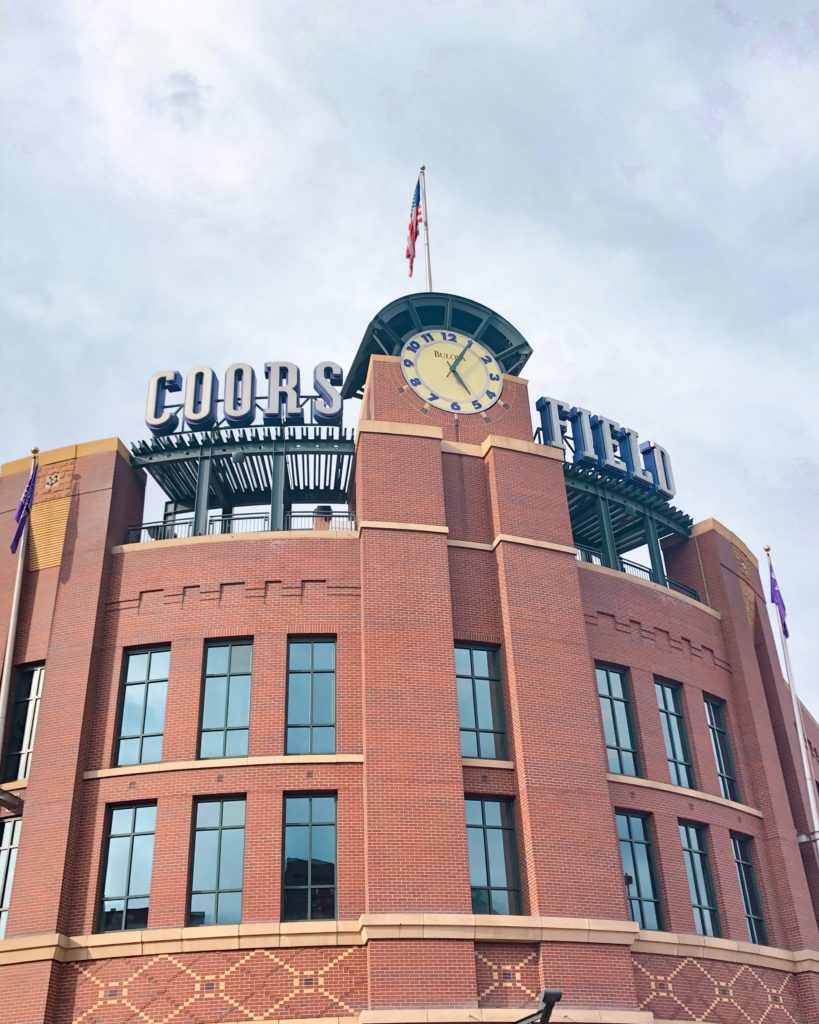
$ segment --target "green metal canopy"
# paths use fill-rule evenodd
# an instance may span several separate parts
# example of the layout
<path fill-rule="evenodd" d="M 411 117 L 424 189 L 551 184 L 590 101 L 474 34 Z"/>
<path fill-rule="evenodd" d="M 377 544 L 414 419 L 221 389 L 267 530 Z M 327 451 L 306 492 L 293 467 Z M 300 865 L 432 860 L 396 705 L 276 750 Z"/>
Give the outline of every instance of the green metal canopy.
<path fill-rule="evenodd" d="M 423 292 L 405 296 L 388 304 L 373 319 L 368 326 L 342 389 L 343 398 L 362 397 L 370 359 L 375 354 L 398 355 L 406 339 L 425 329 L 447 329 L 460 331 L 478 341 L 492 352 L 505 373 L 519 374 L 532 352 L 531 347 L 522 334 L 505 319 L 487 307 L 470 299 L 447 293 Z"/>

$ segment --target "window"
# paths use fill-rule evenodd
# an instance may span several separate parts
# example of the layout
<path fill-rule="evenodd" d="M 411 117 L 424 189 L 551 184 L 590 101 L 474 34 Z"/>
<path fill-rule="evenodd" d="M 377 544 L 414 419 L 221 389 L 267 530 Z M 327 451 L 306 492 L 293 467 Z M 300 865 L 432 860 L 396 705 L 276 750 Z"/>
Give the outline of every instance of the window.
<path fill-rule="evenodd" d="M 731 840 L 749 933 L 750 942 L 766 945 L 768 941 L 766 929 L 762 914 L 761 903 L 756 881 L 752 858 L 752 841 L 750 837 L 731 832 Z"/>
<path fill-rule="evenodd" d="M 694 788 L 694 778 L 682 708 L 681 687 L 677 684 L 662 680 L 655 680 L 655 684 L 671 782 L 676 785 L 688 788 Z"/>
<path fill-rule="evenodd" d="M 124 686 L 116 764 L 121 766 L 126 765 L 157 762 L 161 761 L 170 653 L 169 647 L 145 651 L 135 651 L 127 654 Z"/>
<path fill-rule="evenodd" d="M 195 805 L 195 820 L 189 918 L 189 925 L 231 924 L 241 922 L 245 827 L 245 798 L 198 800 Z"/>
<path fill-rule="evenodd" d="M 199 757 L 204 758 L 241 757 L 248 755 L 248 748 L 252 654 L 252 644 L 249 640 L 207 645 L 203 694 L 202 721 Z"/>
<path fill-rule="evenodd" d="M 501 759 L 507 757 L 498 651 L 484 648 L 458 645 L 455 649 L 455 655 L 462 756 Z"/>
<path fill-rule="evenodd" d="M 627 675 L 625 671 L 605 666 L 597 665 L 596 670 L 596 679 L 600 702 L 608 760 L 609 771 L 616 774 L 637 776 L 639 772 L 636 742 L 630 711 Z"/>
<path fill-rule="evenodd" d="M 704 826 L 680 821 L 679 826 L 686 870 L 697 934 L 709 936 L 720 936 L 720 928 L 715 896 L 712 883 L 706 841 L 706 830 Z"/>
<path fill-rule="evenodd" d="M 14 703 L 11 711 L 2 781 L 11 781 L 28 778 L 44 677 L 44 665 L 38 665 L 17 670 Z"/>
<path fill-rule="evenodd" d="M 147 804 L 116 807 L 109 809 L 108 834 L 98 929 L 103 932 L 145 928 L 147 924 L 153 859 L 156 812 L 156 804 Z"/>
<path fill-rule="evenodd" d="M 0 820 L 0 939 L 4 938 L 13 883 L 22 819 L 18 818 L 7 818 Z"/>
<path fill-rule="evenodd" d="M 465 802 L 473 913 L 520 914 L 520 893 L 517 877 L 517 863 L 511 801 L 468 797 Z"/>
<path fill-rule="evenodd" d="M 290 639 L 288 646 L 287 711 L 286 754 L 334 753 L 336 748 L 335 722 L 336 644 L 333 638 Z"/>
<path fill-rule="evenodd" d="M 336 796 L 331 794 L 285 796 L 283 895 L 282 921 L 332 919 L 336 917 Z"/>
<path fill-rule="evenodd" d="M 735 775 L 725 720 L 725 701 L 706 694 L 704 698 L 709 728 L 722 796 L 727 799 L 739 801 L 739 793 Z"/>
<path fill-rule="evenodd" d="M 616 812 L 616 822 L 624 873 L 624 879 L 631 918 L 639 924 L 641 928 L 657 930 L 662 928 L 662 918 L 655 874 L 648 816 L 640 814 Z"/>

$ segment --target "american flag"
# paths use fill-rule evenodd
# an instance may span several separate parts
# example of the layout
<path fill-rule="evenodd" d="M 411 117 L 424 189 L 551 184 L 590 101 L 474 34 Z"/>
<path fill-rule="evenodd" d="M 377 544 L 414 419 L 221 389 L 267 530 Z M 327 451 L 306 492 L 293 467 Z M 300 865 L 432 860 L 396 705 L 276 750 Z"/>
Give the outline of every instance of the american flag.
<path fill-rule="evenodd" d="M 419 225 L 423 223 L 423 218 L 420 195 L 420 176 L 417 182 L 412 201 L 409 221 L 407 242 L 405 255 L 409 262 L 409 277 L 412 277 L 415 255 L 415 246 L 419 231 Z"/>

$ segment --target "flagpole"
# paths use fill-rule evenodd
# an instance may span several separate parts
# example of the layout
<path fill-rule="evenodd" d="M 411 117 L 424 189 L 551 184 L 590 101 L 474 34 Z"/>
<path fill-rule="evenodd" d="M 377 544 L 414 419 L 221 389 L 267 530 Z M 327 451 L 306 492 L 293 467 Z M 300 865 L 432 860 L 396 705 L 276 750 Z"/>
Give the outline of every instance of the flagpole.
<path fill-rule="evenodd" d="M 425 260 L 426 277 L 427 291 L 433 291 L 432 284 L 429 239 L 428 224 L 428 208 L 426 195 L 425 174 L 425 165 L 421 165 L 419 175 L 421 183 L 421 192 L 424 230 Z"/>
<path fill-rule="evenodd" d="M 784 633 L 782 621 L 782 616 L 778 611 L 777 619 L 785 667 L 786 679 L 790 688 L 798 739 L 801 749 L 802 764 L 808 794 L 810 833 L 806 836 L 800 837 L 800 841 L 805 841 L 819 844 L 819 809 L 817 805 L 816 784 L 811 770 L 800 705 L 796 691 L 795 681 L 790 661 L 787 639 Z M 770 551 L 770 546 L 765 546 L 770 572 L 772 571 Z"/>
<path fill-rule="evenodd" d="M 5 737 L 5 730 L 11 680 L 19 610 L 30 520 L 30 513 L 25 520 L 18 548 L 18 557 L 16 573 L 2 673 L 0 680 L 0 755 Z M 37 463 L 38 448 L 32 448 L 31 473 Z"/>

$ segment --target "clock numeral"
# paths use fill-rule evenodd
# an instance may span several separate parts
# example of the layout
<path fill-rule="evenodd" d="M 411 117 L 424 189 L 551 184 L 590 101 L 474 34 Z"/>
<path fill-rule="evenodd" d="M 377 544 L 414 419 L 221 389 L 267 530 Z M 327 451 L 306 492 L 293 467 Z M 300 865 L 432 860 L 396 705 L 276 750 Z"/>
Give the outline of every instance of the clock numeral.
<path fill-rule="evenodd" d="M 481 402 L 477 400 L 473 400 L 472 403 L 473 408 L 477 410 L 481 410 L 482 406 Z"/>
<path fill-rule="evenodd" d="M 418 378 L 412 378 L 409 382 L 411 386 L 416 387 L 420 386 L 422 381 Z"/>
<path fill-rule="evenodd" d="M 407 344 L 407 348 L 411 351 L 415 352 L 419 351 L 420 347 L 421 347 L 419 341 L 413 340 Z"/>
<path fill-rule="evenodd" d="M 484 364 L 488 364 L 492 363 L 493 359 L 493 357 L 489 355 L 488 355 L 481 357 L 482 361 Z"/>
<path fill-rule="evenodd" d="M 406 367 L 410 368 L 414 368 L 415 365 L 413 361 L 409 359 L 404 359 L 402 364 Z"/>
<path fill-rule="evenodd" d="M 456 402 L 452 402 L 450 408 L 454 411 L 460 411 L 460 404 Z"/>
<path fill-rule="evenodd" d="M 489 375 L 489 379 L 493 381 L 499 381 L 501 377 L 497 374 L 490 373 Z"/>
<path fill-rule="evenodd" d="M 439 400 L 439 396 L 431 392 L 428 398 L 429 403 L 430 402 L 437 401 Z"/>
<path fill-rule="evenodd" d="M 440 332 L 442 340 L 449 342 L 456 342 L 456 335 L 451 332 L 442 331 Z"/>
<path fill-rule="evenodd" d="M 428 344 L 434 340 L 434 336 L 430 333 L 427 332 L 420 335 L 423 340 Z"/>
<path fill-rule="evenodd" d="M 489 390 L 486 391 L 486 396 L 488 399 L 492 399 L 496 398 L 496 393 L 493 392 Z"/>

